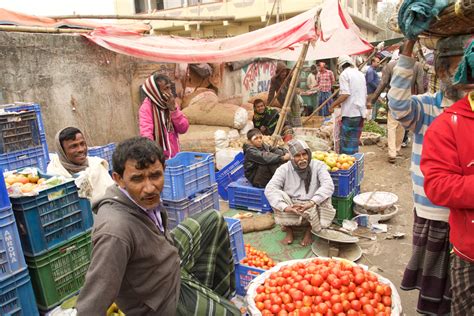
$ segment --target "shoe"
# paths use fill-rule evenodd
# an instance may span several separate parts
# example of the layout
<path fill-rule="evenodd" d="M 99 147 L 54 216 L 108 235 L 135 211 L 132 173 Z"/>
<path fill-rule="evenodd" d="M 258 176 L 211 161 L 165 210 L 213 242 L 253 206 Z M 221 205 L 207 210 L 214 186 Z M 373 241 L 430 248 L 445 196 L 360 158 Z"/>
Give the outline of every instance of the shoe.
<path fill-rule="evenodd" d="M 396 162 L 396 158 L 394 157 L 388 157 L 388 162 L 394 164 Z"/>

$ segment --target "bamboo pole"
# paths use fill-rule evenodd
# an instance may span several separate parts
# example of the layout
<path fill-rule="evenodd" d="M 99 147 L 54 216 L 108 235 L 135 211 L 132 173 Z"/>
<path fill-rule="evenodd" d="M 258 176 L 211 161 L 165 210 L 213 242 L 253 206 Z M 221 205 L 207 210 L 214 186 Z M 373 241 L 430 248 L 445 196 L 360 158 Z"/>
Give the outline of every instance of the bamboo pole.
<path fill-rule="evenodd" d="M 278 98 L 279 97 L 283 87 L 287 84 L 289 78 L 291 78 L 292 73 L 293 73 L 296 66 L 296 63 L 291 70 L 289 72 L 285 79 L 269 104 L 266 105 L 269 107 L 271 107 L 275 102 Z M 283 106 L 282 104 L 281 106 Z"/>
<path fill-rule="evenodd" d="M 66 29 L 51 27 L 42 27 L 24 26 L 4 25 L 0 25 L 0 31 L 22 32 L 48 33 L 85 33 L 93 31 L 90 29 Z"/>
<path fill-rule="evenodd" d="M 306 42 L 303 46 L 301 53 L 297 62 L 293 76 L 292 76 L 289 88 L 285 98 L 284 104 L 280 113 L 279 119 L 275 128 L 274 132 L 272 136 L 280 135 L 282 129 L 285 121 L 288 110 L 293 100 L 296 88 L 297 81 L 298 81 L 302 66 L 305 60 L 309 45 L 309 42 Z"/>
<path fill-rule="evenodd" d="M 65 15 L 49 16 L 49 18 L 56 19 L 112 19 L 116 20 L 120 19 L 139 20 L 158 20 L 181 21 L 234 21 L 236 16 L 179 16 L 159 15 L 151 14 L 129 15 L 97 15 L 87 14 L 85 15 Z"/>

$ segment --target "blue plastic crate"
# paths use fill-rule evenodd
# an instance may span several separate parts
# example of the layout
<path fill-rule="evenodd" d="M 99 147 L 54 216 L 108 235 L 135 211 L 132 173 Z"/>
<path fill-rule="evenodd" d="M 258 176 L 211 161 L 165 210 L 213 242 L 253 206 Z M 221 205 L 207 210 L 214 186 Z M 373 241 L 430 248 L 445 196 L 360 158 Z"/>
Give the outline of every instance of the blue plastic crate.
<path fill-rule="evenodd" d="M 365 155 L 362 153 L 357 153 L 353 156 L 356 157 L 357 170 L 356 175 L 356 185 L 359 186 L 360 186 L 364 176 L 364 165 Z"/>
<path fill-rule="evenodd" d="M 40 140 L 40 134 L 36 115 L 34 111 L 25 111 L 23 112 L 5 112 L 0 115 L 0 153 L 3 154 L 22 150 L 41 145 Z"/>
<path fill-rule="evenodd" d="M 235 264 L 236 287 L 236 293 L 241 296 L 245 296 L 247 293 L 248 286 L 252 280 L 258 276 L 266 271 L 262 269 L 241 264 Z"/>
<path fill-rule="evenodd" d="M 218 184 L 218 193 L 224 200 L 228 200 L 228 193 L 227 188 L 230 183 L 239 179 L 244 176 L 244 170 L 243 165 L 244 157 L 244 153 L 240 152 L 235 156 L 233 161 L 216 173 L 216 181 Z"/>
<path fill-rule="evenodd" d="M 23 270 L 12 275 L 6 279 L 0 281 L 0 315 L 17 316 L 37 316 L 39 314 L 31 281 L 29 276 L 28 269 L 24 268 Z"/>
<path fill-rule="evenodd" d="M 9 206 L 4 208 L 0 208 L 0 281 L 26 268 L 26 265 L 16 224 L 13 212 Z"/>
<path fill-rule="evenodd" d="M 189 198 L 184 199 L 179 201 L 175 201 L 163 200 L 163 205 L 167 211 L 169 227 L 174 228 L 175 227 L 186 218 L 192 215 L 197 214 L 203 211 L 211 209 L 219 210 L 219 202 L 217 190 L 217 184 L 214 184 L 212 187 L 205 190 L 196 194 Z"/>
<path fill-rule="evenodd" d="M 245 209 L 251 211 L 255 211 L 259 212 L 264 213 L 272 211 L 270 204 L 264 194 L 264 188 L 259 188 L 253 187 L 246 178 L 241 178 L 236 181 L 232 182 L 228 187 L 229 205 L 230 208 Z"/>
<path fill-rule="evenodd" d="M 179 201 L 205 189 L 208 188 L 215 183 L 214 156 L 211 154 L 192 152 L 180 152 L 173 158 L 166 161 L 164 185 L 162 193 L 162 199 L 170 201 Z"/>
<path fill-rule="evenodd" d="M 13 104 L 9 104 L 0 106 L 7 112 L 11 112 L 30 111 L 35 111 L 37 118 L 38 125 L 40 133 L 44 134 L 45 130 L 42 118 L 41 109 L 40 105 L 35 103 L 17 103 Z"/>
<path fill-rule="evenodd" d="M 38 256 L 50 250 L 60 243 L 68 241 L 77 236 L 89 230 L 92 226 L 93 220 L 89 200 L 79 198 L 78 191 L 73 179 L 71 179 L 62 184 L 40 191 L 37 196 L 15 197 L 10 198 L 20 235 L 24 254 L 30 256 Z M 46 177 L 42 173 L 41 177 Z"/>
<path fill-rule="evenodd" d="M 27 167 L 36 167 L 45 172 L 47 165 L 42 146 L 37 146 L 39 147 L 30 148 L 4 154 L 0 154 L 0 169 L 3 169 L 5 171 L 10 171 Z"/>
<path fill-rule="evenodd" d="M 101 146 L 88 147 L 88 156 L 92 156 L 99 157 L 105 160 L 109 163 L 109 170 L 112 170 L 112 156 L 116 146 L 115 143 L 109 143 L 109 144 Z"/>
<path fill-rule="evenodd" d="M 234 260 L 234 263 L 237 264 L 246 256 L 243 236 L 243 232 L 240 220 L 228 217 L 225 217 L 225 221 L 227 222 L 229 233 L 231 247 Z"/>
<path fill-rule="evenodd" d="M 48 145 L 46 139 L 46 135 L 44 134 L 40 134 L 40 139 L 43 151 L 43 153 L 45 158 L 46 164 L 49 164 L 50 160 L 49 155 L 49 150 Z"/>
<path fill-rule="evenodd" d="M 345 197 L 349 196 L 356 186 L 357 178 L 356 180 L 357 170 L 357 165 L 355 162 L 350 169 L 346 170 L 340 170 L 333 172 L 329 172 L 333 180 L 334 186 L 334 190 L 333 197 Z"/>
<path fill-rule="evenodd" d="M 4 178 L 3 171 L 0 167 L 0 209 L 2 209 L 6 207 L 10 207 L 11 206 L 6 187 L 6 184 Z"/>

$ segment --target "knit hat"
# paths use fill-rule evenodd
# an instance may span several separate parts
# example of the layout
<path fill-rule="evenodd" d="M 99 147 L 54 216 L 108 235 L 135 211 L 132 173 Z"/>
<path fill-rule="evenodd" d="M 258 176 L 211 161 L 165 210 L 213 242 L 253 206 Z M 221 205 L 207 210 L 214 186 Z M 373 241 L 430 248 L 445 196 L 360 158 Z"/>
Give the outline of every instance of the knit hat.
<path fill-rule="evenodd" d="M 309 147 L 305 141 L 297 139 L 293 139 L 288 142 L 289 151 L 292 157 L 303 151 L 306 151 L 308 154 L 310 158 L 311 156 L 311 151 Z"/>

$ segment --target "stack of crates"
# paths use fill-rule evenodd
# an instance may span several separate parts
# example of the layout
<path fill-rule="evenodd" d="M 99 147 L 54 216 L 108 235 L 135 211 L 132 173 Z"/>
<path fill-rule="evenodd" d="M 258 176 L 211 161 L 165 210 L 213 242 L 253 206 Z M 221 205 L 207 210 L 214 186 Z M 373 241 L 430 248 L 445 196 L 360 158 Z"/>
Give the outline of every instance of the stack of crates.
<path fill-rule="evenodd" d="M 40 191 L 34 196 L 10 197 L 13 211 L 15 217 L 26 262 L 31 278 L 38 308 L 42 311 L 47 311 L 55 307 L 70 297 L 77 294 L 83 284 L 90 260 L 92 247 L 90 233 L 93 222 L 91 207 L 88 200 L 79 198 L 78 191 L 73 179 L 68 179 L 63 183 Z M 41 178 L 49 178 L 46 174 L 39 173 Z"/>
<path fill-rule="evenodd" d="M 219 210 L 219 201 L 217 188 L 217 184 L 215 180 L 214 158 L 212 154 L 192 152 L 180 152 L 173 158 L 166 161 L 164 185 L 161 197 L 162 197 L 163 205 L 167 210 L 169 227 L 174 228 L 188 216 L 202 212 L 202 211 L 212 209 Z"/>
<path fill-rule="evenodd" d="M 115 143 L 109 143 L 109 144 L 101 146 L 88 147 L 88 156 L 92 156 L 99 157 L 107 161 L 109 165 L 109 171 L 113 170 L 112 169 L 112 156 L 115 149 Z"/>
<path fill-rule="evenodd" d="M 38 104 L 23 103 L 13 104 L 0 106 L 0 167 L 5 171 L 31 166 L 37 167 L 42 170 L 46 170 L 47 165 L 49 161 L 49 156 L 44 127 L 41 115 L 41 110 Z"/>
<path fill-rule="evenodd" d="M 6 188 L 2 169 L 0 169 L 0 315 L 39 315 L 30 278 L 23 254 L 18 231 Z"/>
<path fill-rule="evenodd" d="M 330 173 L 334 183 L 334 192 L 332 198 L 332 203 L 336 211 L 335 223 L 341 224 L 344 219 L 351 219 L 353 216 L 353 200 L 354 196 L 360 193 L 360 186 L 364 172 L 364 153 L 358 153 L 353 156 L 357 159 L 356 160 L 349 170 L 340 170 Z"/>

